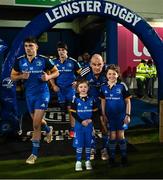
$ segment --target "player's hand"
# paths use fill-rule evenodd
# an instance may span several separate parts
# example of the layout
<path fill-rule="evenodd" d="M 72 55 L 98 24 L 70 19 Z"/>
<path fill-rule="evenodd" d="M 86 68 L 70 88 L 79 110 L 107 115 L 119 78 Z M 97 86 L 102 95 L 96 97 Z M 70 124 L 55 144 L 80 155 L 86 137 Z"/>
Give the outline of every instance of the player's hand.
<path fill-rule="evenodd" d="M 48 81 L 49 79 L 49 75 L 45 72 L 43 72 L 43 75 L 41 77 L 42 81 Z"/>
<path fill-rule="evenodd" d="M 21 74 L 21 79 L 28 79 L 30 75 L 30 73 L 29 72 L 25 72 Z"/>
<path fill-rule="evenodd" d="M 75 81 L 72 83 L 72 87 L 75 88 L 76 88 L 77 82 Z"/>

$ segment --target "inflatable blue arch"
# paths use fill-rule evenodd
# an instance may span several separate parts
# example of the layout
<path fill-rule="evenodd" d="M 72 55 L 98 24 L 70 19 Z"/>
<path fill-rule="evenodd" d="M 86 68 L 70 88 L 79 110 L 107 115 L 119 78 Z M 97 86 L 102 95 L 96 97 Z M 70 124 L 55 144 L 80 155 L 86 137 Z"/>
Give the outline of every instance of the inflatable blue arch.
<path fill-rule="evenodd" d="M 163 100 L 163 72 L 161 69 L 163 66 L 163 43 L 162 41 L 152 27 L 141 17 L 134 12 L 125 7 L 115 3 L 103 0 L 75 0 L 70 2 L 57 5 L 57 6 L 50 8 L 32 20 L 18 35 L 15 39 L 3 65 L 2 74 L 2 88 L 1 93 L 2 101 L 4 102 L 2 108 L 2 112 L 5 111 L 4 116 L 5 116 L 13 112 L 12 117 L 15 117 L 16 122 L 18 118 L 16 116 L 17 112 L 16 99 L 16 93 L 15 86 L 10 79 L 10 73 L 14 62 L 16 57 L 20 55 L 23 51 L 23 42 L 26 37 L 31 36 L 38 37 L 42 33 L 46 31 L 51 28 L 58 23 L 66 21 L 70 19 L 76 18 L 83 15 L 96 15 L 110 19 L 118 23 L 120 23 L 128 29 L 137 35 L 147 48 L 150 54 L 156 65 L 157 70 L 158 74 L 158 100 Z"/>

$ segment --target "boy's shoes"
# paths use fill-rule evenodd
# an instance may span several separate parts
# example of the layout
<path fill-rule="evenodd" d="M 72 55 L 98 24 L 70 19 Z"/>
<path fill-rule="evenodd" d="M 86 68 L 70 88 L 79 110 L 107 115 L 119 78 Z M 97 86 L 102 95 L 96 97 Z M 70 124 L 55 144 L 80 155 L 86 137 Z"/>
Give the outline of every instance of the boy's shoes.
<path fill-rule="evenodd" d="M 92 170 L 92 168 L 91 161 L 89 160 L 85 162 L 86 171 L 87 170 Z"/>
<path fill-rule="evenodd" d="M 124 167 L 128 166 L 128 158 L 126 157 L 122 157 L 121 160 L 121 165 Z"/>
<path fill-rule="evenodd" d="M 82 165 L 81 161 L 76 161 L 75 167 L 75 171 L 82 171 L 83 169 L 82 170 Z"/>
<path fill-rule="evenodd" d="M 108 152 L 106 148 L 105 148 L 101 150 L 101 159 L 104 160 L 108 160 L 109 158 Z"/>
<path fill-rule="evenodd" d="M 26 161 L 27 164 L 35 164 L 35 162 L 37 158 L 38 157 L 33 154 L 31 154 Z"/>
<path fill-rule="evenodd" d="M 90 160 L 94 160 L 95 158 L 96 150 L 92 148 L 91 147 Z"/>
<path fill-rule="evenodd" d="M 49 142 L 53 141 L 53 127 L 51 126 L 49 126 L 50 130 L 50 132 L 46 134 L 46 138 L 45 138 L 47 143 L 51 143 Z"/>
<path fill-rule="evenodd" d="M 115 167 L 116 166 L 115 159 L 113 158 L 109 158 L 109 163 L 110 167 Z"/>

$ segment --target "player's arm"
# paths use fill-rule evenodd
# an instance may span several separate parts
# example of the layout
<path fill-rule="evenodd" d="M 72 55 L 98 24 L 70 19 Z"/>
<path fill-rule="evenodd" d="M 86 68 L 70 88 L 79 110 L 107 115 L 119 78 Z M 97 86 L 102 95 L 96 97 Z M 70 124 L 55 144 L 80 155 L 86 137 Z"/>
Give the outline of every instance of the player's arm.
<path fill-rule="evenodd" d="M 59 76 L 59 72 L 57 67 L 55 66 L 49 71 L 51 72 L 49 76 L 51 76 L 48 78 L 50 79 L 48 80 L 53 79 Z"/>
<path fill-rule="evenodd" d="M 42 79 L 43 81 L 47 81 L 51 79 L 53 79 L 59 76 L 59 72 L 57 67 L 53 64 L 52 63 L 49 59 L 45 59 L 45 66 L 46 66 L 44 71 L 45 71 L 43 75 L 42 74 Z"/>
<path fill-rule="evenodd" d="M 50 79 L 49 82 L 51 87 L 54 92 L 58 92 L 59 90 L 59 88 L 56 84 L 54 79 Z"/>
<path fill-rule="evenodd" d="M 28 79 L 30 74 L 31 73 L 25 72 L 26 73 L 21 73 L 17 71 L 16 71 L 13 69 L 12 68 L 11 75 L 10 76 L 12 81 L 15 81 L 23 79 Z"/>

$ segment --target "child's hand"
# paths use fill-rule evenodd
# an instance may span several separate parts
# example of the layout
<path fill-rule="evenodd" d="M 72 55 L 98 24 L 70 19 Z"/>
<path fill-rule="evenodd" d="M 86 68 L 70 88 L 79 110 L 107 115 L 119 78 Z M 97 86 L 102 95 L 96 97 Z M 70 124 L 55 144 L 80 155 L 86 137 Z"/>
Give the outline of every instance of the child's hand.
<path fill-rule="evenodd" d="M 92 119 L 87 119 L 88 123 L 88 124 L 92 122 Z"/>
<path fill-rule="evenodd" d="M 126 124 L 130 123 L 130 119 L 131 120 L 129 115 L 126 115 L 124 121 L 125 125 Z"/>
<path fill-rule="evenodd" d="M 86 120 L 82 121 L 82 125 L 86 127 L 87 125 L 88 127 L 88 122 L 89 121 Z"/>

